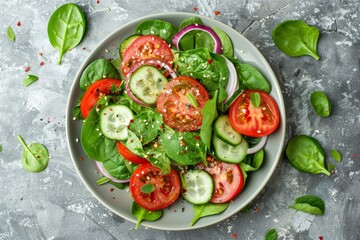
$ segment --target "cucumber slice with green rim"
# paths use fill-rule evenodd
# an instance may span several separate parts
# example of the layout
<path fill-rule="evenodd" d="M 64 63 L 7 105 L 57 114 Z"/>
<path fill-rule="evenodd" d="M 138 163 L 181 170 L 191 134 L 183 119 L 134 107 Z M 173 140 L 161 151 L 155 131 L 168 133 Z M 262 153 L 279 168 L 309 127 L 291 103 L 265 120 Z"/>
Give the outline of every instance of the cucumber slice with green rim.
<path fill-rule="evenodd" d="M 217 159 L 228 163 L 237 164 L 243 161 L 245 158 L 247 154 L 248 145 L 247 141 L 244 138 L 239 145 L 233 146 L 225 142 L 219 138 L 215 135 L 214 135 L 212 139 L 212 141 L 214 149 L 214 154 Z"/>
<path fill-rule="evenodd" d="M 119 53 L 122 58 L 125 51 L 134 41 L 135 40 L 141 36 L 142 35 L 136 34 L 134 35 L 132 35 L 123 40 L 120 45 L 119 49 Z"/>
<path fill-rule="evenodd" d="M 130 122 L 134 117 L 132 110 L 125 105 L 115 104 L 116 105 L 111 105 L 104 108 L 99 114 L 100 118 L 100 130 L 102 134 L 106 137 L 110 139 L 119 140 L 123 140 L 127 139 L 128 135 L 128 126 Z"/>
<path fill-rule="evenodd" d="M 227 115 L 222 115 L 215 120 L 214 127 L 214 131 L 217 137 L 229 144 L 233 146 L 239 145 L 242 141 L 243 138 L 241 134 L 235 131 L 232 127 L 230 123 L 229 118 Z"/>
<path fill-rule="evenodd" d="M 214 184 L 212 178 L 206 171 L 202 170 L 189 170 L 185 175 L 181 175 L 182 184 L 183 186 L 182 195 L 184 199 L 191 203 L 196 204 L 203 204 L 209 202 L 212 197 L 214 189 Z"/>
<path fill-rule="evenodd" d="M 129 87 L 134 96 L 142 101 L 147 104 L 155 104 L 160 94 L 168 82 L 167 78 L 156 68 L 152 66 L 142 66 L 134 72 L 131 76 L 129 83 Z"/>

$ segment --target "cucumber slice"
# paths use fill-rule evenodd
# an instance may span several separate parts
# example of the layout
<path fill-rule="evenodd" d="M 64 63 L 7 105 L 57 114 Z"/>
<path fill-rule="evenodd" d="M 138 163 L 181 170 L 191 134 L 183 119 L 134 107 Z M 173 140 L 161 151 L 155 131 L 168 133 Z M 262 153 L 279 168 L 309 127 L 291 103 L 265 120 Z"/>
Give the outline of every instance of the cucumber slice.
<path fill-rule="evenodd" d="M 209 202 L 212 197 L 214 189 L 214 184 L 211 176 L 206 171 L 202 170 L 189 170 L 186 174 L 181 176 L 183 188 L 182 195 L 184 199 L 191 203 L 196 204 L 203 204 Z"/>
<path fill-rule="evenodd" d="M 118 104 L 114 104 L 116 105 L 111 105 L 104 108 L 99 114 L 100 118 L 100 130 L 102 134 L 106 137 L 110 139 L 119 140 L 123 140 L 127 139 L 128 135 L 128 130 L 127 128 L 130 122 L 134 117 L 132 110 L 126 106 Z"/>
<path fill-rule="evenodd" d="M 214 131 L 217 137 L 229 144 L 233 146 L 239 145 L 242 141 L 243 138 L 241 134 L 235 131 L 232 127 L 230 123 L 229 118 L 227 115 L 222 115 L 215 120 L 214 127 Z"/>
<path fill-rule="evenodd" d="M 215 157 L 219 160 L 223 161 L 228 163 L 237 164 L 243 161 L 245 158 L 247 154 L 248 145 L 247 141 L 244 138 L 239 145 L 233 146 L 225 142 L 219 138 L 215 135 L 214 135 L 212 139 L 214 150 Z"/>
<path fill-rule="evenodd" d="M 142 101 L 147 104 L 155 104 L 160 94 L 168 82 L 167 78 L 156 68 L 152 66 L 142 66 L 133 73 L 130 79 L 129 86 L 131 91 L 134 95 L 136 97 Z"/>
<path fill-rule="evenodd" d="M 135 40 L 141 36 L 142 35 L 136 34 L 134 35 L 132 35 L 123 40 L 120 45 L 119 50 L 120 52 L 119 53 L 122 58 L 125 51 L 134 41 Z"/>

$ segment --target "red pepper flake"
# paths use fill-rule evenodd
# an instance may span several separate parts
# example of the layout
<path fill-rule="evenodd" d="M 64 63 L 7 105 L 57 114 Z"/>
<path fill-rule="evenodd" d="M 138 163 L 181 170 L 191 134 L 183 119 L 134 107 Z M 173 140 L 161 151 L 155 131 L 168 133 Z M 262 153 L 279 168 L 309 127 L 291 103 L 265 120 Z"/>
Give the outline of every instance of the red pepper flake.
<path fill-rule="evenodd" d="M 80 160 L 81 161 L 85 160 L 84 159 L 81 155 Z"/>
<path fill-rule="evenodd" d="M 356 153 L 353 154 L 354 157 L 358 157 L 358 154 Z"/>
<path fill-rule="evenodd" d="M 198 8 L 196 7 L 192 8 L 195 10 L 193 11 L 198 11 Z"/>
<path fill-rule="evenodd" d="M 319 240 L 323 240 L 323 236 L 319 236 Z"/>
<path fill-rule="evenodd" d="M 260 208 L 259 207 L 255 207 L 254 211 L 255 209 L 255 213 L 259 213 L 260 212 Z"/>
<path fill-rule="evenodd" d="M 115 200 L 115 197 L 111 198 L 114 200 Z"/>
<path fill-rule="evenodd" d="M 212 59 L 208 59 L 208 63 L 211 64 L 212 64 L 213 60 Z"/>
<path fill-rule="evenodd" d="M 232 236 L 235 240 L 237 238 L 237 234 L 233 233 Z"/>
<path fill-rule="evenodd" d="M 27 66 L 25 69 L 25 72 L 29 72 L 31 68 L 29 67 L 31 66 Z"/>
<path fill-rule="evenodd" d="M 82 50 L 86 50 L 86 47 L 83 47 Z"/>
<path fill-rule="evenodd" d="M 21 22 L 19 21 L 18 20 L 17 26 L 21 26 Z"/>
<path fill-rule="evenodd" d="M 40 62 L 40 66 L 43 66 L 45 64 L 42 60 L 42 62 Z"/>
<path fill-rule="evenodd" d="M 97 0 L 96 3 L 99 4 L 100 2 L 100 0 Z"/>
<path fill-rule="evenodd" d="M 180 140 L 180 146 L 182 146 L 182 147 L 186 145 L 184 141 L 182 140 Z"/>
<path fill-rule="evenodd" d="M 110 192 L 113 192 L 114 190 L 114 188 L 112 188 L 111 187 Z"/>
<path fill-rule="evenodd" d="M 220 11 L 214 11 L 214 13 L 217 17 L 220 13 Z"/>
<path fill-rule="evenodd" d="M 200 139 L 200 137 L 196 135 L 194 136 L 195 140 L 199 141 Z"/>

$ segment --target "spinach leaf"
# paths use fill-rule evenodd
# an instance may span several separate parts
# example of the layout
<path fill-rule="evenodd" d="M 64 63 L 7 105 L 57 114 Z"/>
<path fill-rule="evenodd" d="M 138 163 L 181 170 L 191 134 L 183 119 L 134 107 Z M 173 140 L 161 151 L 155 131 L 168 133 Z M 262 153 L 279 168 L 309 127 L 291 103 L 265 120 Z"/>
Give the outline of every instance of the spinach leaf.
<path fill-rule="evenodd" d="M 160 141 L 164 148 L 166 154 L 178 165 L 194 165 L 202 161 L 206 161 L 206 148 L 204 144 L 200 139 L 198 132 L 177 132 L 171 129 L 165 129 L 165 131 L 160 134 Z"/>
<path fill-rule="evenodd" d="M 125 165 L 129 172 L 133 173 L 138 166 L 138 164 L 132 162 L 125 159 L 124 160 Z"/>
<path fill-rule="evenodd" d="M 185 34 L 180 40 L 179 45 L 181 49 L 185 51 L 188 50 L 194 49 L 195 47 L 196 38 L 203 32 L 199 30 L 194 30 Z M 203 25 L 203 24 L 202 20 L 198 17 L 189 17 L 191 18 L 187 18 L 180 24 L 179 29 L 179 31 L 186 27 L 187 26 L 194 24 Z"/>
<path fill-rule="evenodd" d="M 250 93 L 250 98 L 252 105 L 256 108 L 258 108 L 260 105 L 261 101 L 261 97 L 259 93 L 257 92 L 252 92 L 254 93 Z"/>
<path fill-rule="evenodd" d="M 7 29 L 7 36 L 10 41 L 15 42 L 15 34 L 11 26 L 10 25 Z"/>
<path fill-rule="evenodd" d="M 48 30 L 48 37 L 52 46 L 59 51 L 59 57 L 58 64 L 61 64 L 62 58 L 65 52 L 75 47 L 79 44 L 83 37 L 85 32 L 86 26 L 86 20 L 83 12 L 80 7 L 72 3 L 68 3 L 61 6 L 52 14 L 48 23 L 47 32 Z"/>
<path fill-rule="evenodd" d="M 328 98 L 325 92 L 321 91 L 315 91 L 317 92 L 313 92 L 310 97 L 311 104 L 317 114 L 322 117 L 326 117 L 330 116 L 331 112 L 331 103 Z"/>
<path fill-rule="evenodd" d="M 91 110 L 89 114 L 85 120 L 81 130 L 81 143 L 83 148 L 85 152 L 89 158 L 101 162 L 107 160 L 112 157 L 118 153 L 116 146 L 116 141 L 108 138 L 104 137 L 99 130 L 99 113 L 102 108 L 106 107 L 109 102 L 112 99 L 108 97 L 102 97 L 98 102 Z"/>
<path fill-rule="evenodd" d="M 143 185 L 140 190 L 142 193 L 148 194 L 154 191 L 155 189 L 155 188 L 152 183 L 147 183 Z"/>
<path fill-rule="evenodd" d="M 194 218 L 192 219 L 191 226 L 192 226 L 201 218 L 207 216 L 219 214 L 227 209 L 229 205 L 229 203 L 224 203 L 220 204 L 214 203 L 209 202 L 209 203 L 198 205 L 193 205 L 194 213 Z"/>
<path fill-rule="evenodd" d="M 97 186 L 98 185 L 99 186 L 107 183 L 111 181 L 112 180 L 106 177 L 103 177 L 99 179 L 96 181 Z"/>
<path fill-rule="evenodd" d="M 158 147 L 153 146 L 145 149 L 146 153 L 146 157 L 152 165 L 157 167 L 160 168 L 162 173 L 165 174 L 169 174 L 171 171 L 171 161 L 169 157 L 165 154 L 165 150 L 163 146 L 161 145 L 156 146 Z M 157 143 L 153 144 L 156 145 L 157 145 Z"/>
<path fill-rule="evenodd" d="M 137 230 L 143 220 L 150 221 L 155 221 L 159 219 L 162 215 L 163 214 L 163 210 L 151 211 L 145 209 L 140 206 L 134 201 L 132 205 L 131 210 L 132 215 L 138 219 L 135 229 L 136 228 Z"/>
<path fill-rule="evenodd" d="M 44 170 L 45 170 L 48 165 L 49 159 L 49 155 L 47 150 L 46 147 L 41 144 L 37 143 L 31 144 L 32 145 L 27 145 L 24 140 L 19 134 L 18 138 L 24 149 L 22 155 L 22 165 L 25 170 L 31 172 L 40 172 Z"/>
<path fill-rule="evenodd" d="M 29 74 L 31 75 L 27 75 L 23 80 L 22 83 L 24 86 L 28 86 L 33 83 L 39 79 L 37 76 L 33 75 Z"/>
<path fill-rule="evenodd" d="M 139 138 L 141 140 L 142 144 L 145 144 L 152 141 L 153 140 L 158 136 L 163 124 L 162 116 L 158 112 L 147 110 L 149 111 L 144 111 L 139 114 L 130 125 L 130 130 L 134 132 Z"/>
<path fill-rule="evenodd" d="M 81 90 L 85 91 L 90 85 L 98 80 L 106 78 L 120 79 L 120 76 L 118 70 L 106 59 L 97 59 L 88 65 L 82 74 L 80 78 L 80 86 Z"/>
<path fill-rule="evenodd" d="M 124 159 L 120 154 L 116 154 L 116 155 L 107 160 L 101 163 L 106 171 L 113 177 L 120 180 L 126 179 L 130 178 L 131 174 L 125 165 Z"/>
<path fill-rule="evenodd" d="M 295 199 L 295 204 L 289 207 L 296 210 L 301 211 L 312 214 L 317 215 L 324 215 L 325 209 L 325 205 L 324 201 L 320 198 L 316 196 L 308 195 L 304 195 L 306 196 L 302 196 Z"/>
<path fill-rule="evenodd" d="M 83 98 L 84 94 L 85 93 L 82 93 L 77 100 L 77 102 L 73 109 L 73 118 L 74 120 L 79 119 L 83 119 L 83 118 L 80 108 L 81 99 Z"/>
<path fill-rule="evenodd" d="M 2 152 L 3 148 L 1 144 L 0 145 L 0 152 Z"/>
<path fill-rule="evenodd" d="M 298 170 L 314 174 L 318 174 L 322 173 L 330 176 L 330 174 L 324 166 L 324 151 L 317 140 L 311 137 L 304 135 L 298 135 L 291 138 L 286 148 L 286 155 L 292 166 Z"/>
<path fill-rule="evenodd" d="M 226 87 L 228 79 L 229 74 L 225 59 L 221 56 L 216 54 L 212 54 L 205 48 L 199 48 L 191 50 L 179 52 L 177 58 L 174 59 L 175 67 L 179 75 L 188 76 L 199 79 L 202 84 L 209 93 L 210 96 L 213 97 L 217 89 L 222 89 L 223 91 L 219 90 L 218 103 L 222 102 L 227 96 L 226 93 Z"/>
<path fill-rule="evenodd" d="M 139 156 L 144 157 L 146 155 L 142 145 L 141 141 L 133 131 L 128 130 L 128 137 L 125 143 L 125 145 L 130 151 Z"/>
<path fill-rule="evenodd" d="M 177 33 L 177 28 L 172 24 L 168 22 L 160 20 L 147 20 L 142 22 L 137 26 L 135 30 L 135 34 L 150 35 L 154 35 L 159 37 L 165 40 L 166 42 L 171 43 L 172 37 L 174 35 Z"/>
<path fill-rule="evenodd" d="M 289 20 L 279 24 L 273 29 L 272 33 L 272 37 L 274 42 L 279 49 L 289 56 L 295 57 L 307 55 L 311 56 L 317 60 L 320 58 L 318 54 L 316 49 L 319 36 L 319 30 L 315 27 L 310 27 L 306 22 L 299 20 Z"/>
<path fill-rule="evenodd" d="M 129 183 L 116 183 L 111 181 L 108 183 L 116 187 L 117 187 L 117 188 L 122 190 L 127 188 L 129 185 Z"/>
<path fill-rule="evenodd" d="M 200 137 L 203 143 L 204 143 L 208 150 L 210 150 L 211 146 L 211 141 L 213 129 L 212 125 L 214 121 L 218 116 L 217 107 L 217 96 L 218 92 L 216 91 L 214 96 L 211 100 L 207 101 L 203 108 L 201 112 L 203 117 L 202 122 L 202 126 L 200 132 Z"/>
<path fill-rule="evenodd" d="M 278 234 L 276 230 L 275 229 L 271 229 L 269 230 L 268 230 L 265 236 L 265 240 L 276 240 L 278 238 Z"/>
<path fill-rule="evenodd" d="M 330 163 L 328 164 L 327 165 L 327 170 L 330 172 L 335 169 L 335 165 Z"/>
<path fill-rule="evenodd" d="M 222 44 L 222 54 L 227 57 L 232 57 L 233 55 L 233 46 L 231 40 L 227 34 L 225 32 L 218 28 L 213 28 L 214 32 L 218 35 Z M 210 51 L 214 51 L 214 41 L 211 35 L 206 32 L 202 32 L 196 39 L 196 48 L 200 48 L 202 47 L 206 48 Z"/>
<path fill-rule="evenodd" d="M 247 155 L 244 161 L 239 164 L 242 170 L 246 172 L 249 172 L 258 170 L 261 166 L 263 162 L 264 158 L 264 151 L 262 148 L 261 150 L 251 155 Z"/>
<path fill-rule="evenodd" d="M 342 161 L 342 157 L 339 151 L 335 149 L 332 149 L 331 151 L 331 155 L 334 159 L 335 160 L 338 162 L 341 162 Z"/>

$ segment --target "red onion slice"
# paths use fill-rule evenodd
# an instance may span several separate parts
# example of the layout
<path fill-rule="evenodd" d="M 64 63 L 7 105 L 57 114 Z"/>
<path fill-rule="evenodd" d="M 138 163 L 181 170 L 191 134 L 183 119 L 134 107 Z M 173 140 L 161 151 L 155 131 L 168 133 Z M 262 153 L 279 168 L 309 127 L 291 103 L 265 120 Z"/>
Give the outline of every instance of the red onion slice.
<path fill-rule="evenodd" d="M 120 180 L 113 177 L 109 174 L 103 166 L 101 162 L 96 161 L 96 165 L 98 168 L 101 174 L 105 177 L 109 179 L 113 182 L 118 183 L 128 183 L 130 182 L 130 178 L 128 179 Z"/>
<path fill-rule="evenodd" d="M 226 87 L 226 91 L 228 94 L 228 95 L 224 102 L 225 103 L 229 100 L 236 91 L 238 88 L 239 83 L 238 82 L 238 78 L 236 70 L 234 66 L 231 61 L 229 61 L 225 56 L 224 58 L 225 60 L 228 68 L 229 70 L 229 75 L 228 82 Z"/>
<path fill-rule="evenodd" d="M 248 149 L 247 152 L 247 154 L 253 154 L 257 152 L 262 149 L 265 145 L 268 138 L 268 136 L 263 136 L 265 137 L 262 137 L 260 141 L 257 145 L 253 147 Z"/>
<path fill-rule="evenodd" d="M 200 30 L 206 32 L 211 35 L 211 36 L 214 40 L 214 52 L 218 54 L 221 54 L 222 52 L 222 44 L 220 39 L 216 33 L 209 27 L 201 25 L 196 24 L 192 24 L 192 25 L 187 26 L 181 30 L 176 34 L 173 36 L 172 41 L 176 48 L 179 50 L 179 43 L 182 37 L 187 33 L 194 30 Z"/>

